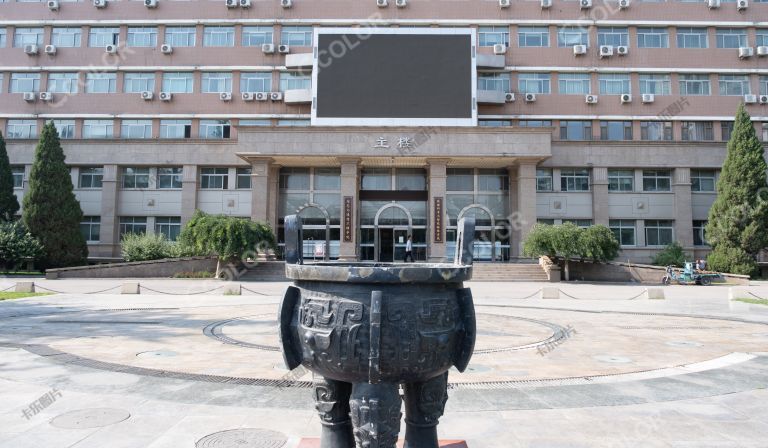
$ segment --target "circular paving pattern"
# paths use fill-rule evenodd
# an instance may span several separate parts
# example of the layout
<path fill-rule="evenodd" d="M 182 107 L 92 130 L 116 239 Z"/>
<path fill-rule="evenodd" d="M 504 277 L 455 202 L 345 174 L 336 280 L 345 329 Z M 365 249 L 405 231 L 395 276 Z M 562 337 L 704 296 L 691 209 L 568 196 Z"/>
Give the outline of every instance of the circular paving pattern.
<path fill-rule="evenodd" d="M 121 422 L 130 418 L 130 413 L 126 410 L 110 408 L 95 408 L 91 409 L 85 409 L 68 412 L 51 419 L 50 424 L 58 428 L 67 429 L 86 429 L 104 427 Z"/>
<path fill-rule="evenodd" d="M 227 430 L 207 435 L 196 442 L 195 448 L 280 448 L 286 445 L 287 441 L 287 437 L 283 434 L 275 431 L 251 428 L 240 428 L 242 429 Z"/>

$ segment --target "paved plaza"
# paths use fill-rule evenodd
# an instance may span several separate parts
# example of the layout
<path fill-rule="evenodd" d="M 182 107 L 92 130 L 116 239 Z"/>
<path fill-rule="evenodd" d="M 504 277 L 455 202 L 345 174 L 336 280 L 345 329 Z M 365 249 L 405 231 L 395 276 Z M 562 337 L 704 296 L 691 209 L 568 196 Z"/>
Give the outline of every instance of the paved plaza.
<path fill-rule="evenodd" d="M 665 300 L 649 300 L 640 285 L 559 284 L 560 300 L 542 300 L 540 290 L 549 283 L 469 283 L 475 299 L 479 334 L 475 354 L 466 373 L 451 372 L 448 407 L 439 427 L 442 439 L 465 440 L 470 448 L 547 447 L 767 447 L 768 440 L 768 307 L 729 300 L 729 287 L 665 286 Z M 120 280 L 36 280 L 37 291 L 54 290 L 64 294 L 0 301 L 0 447 L 91 448 L 296 447 L 302 438 L 319 436 L 320 424 L 312 405 L 311 374 L 301 369 L 290 373 L 283 367 L 277 336 L 276 308 L 288 283 L 244 283 L 243 295 L 224 295 L 222 283 L 214 281 L 162 280 L 142 281 L 141 295 L 119 295 Z M 755 283 L 738 293 L 768 298 L 768 284 Z M 12 285 L 14 279 L 0 279 L 0 291 Z"/>

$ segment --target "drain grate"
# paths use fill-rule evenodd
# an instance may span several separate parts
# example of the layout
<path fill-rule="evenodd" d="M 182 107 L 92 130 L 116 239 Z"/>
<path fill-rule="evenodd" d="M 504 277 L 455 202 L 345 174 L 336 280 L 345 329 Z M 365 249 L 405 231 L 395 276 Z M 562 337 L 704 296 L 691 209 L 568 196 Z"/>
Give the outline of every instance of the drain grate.
<path fill-rule="evenodd" d="M 284 434 L 274 431 L 262 429 L 248 428 L 242 428 L 240 429 L 228 430 L 210 434 L 197 441 L 194 448 L 280 448 L 285 446 L 287 442 L 287 438 Z"/>
<path fill-rule="evenodd" d="M 60 415 L 51 420 L 50 424 L 58 428 L 67 429 L 86 429 L 103 427 L 115 424 L 121 422 L 130 418 L 130 412 L 121 409 L 107 408 L 96 408 L 92 409 L 85 409 L 68 412 Z"/>

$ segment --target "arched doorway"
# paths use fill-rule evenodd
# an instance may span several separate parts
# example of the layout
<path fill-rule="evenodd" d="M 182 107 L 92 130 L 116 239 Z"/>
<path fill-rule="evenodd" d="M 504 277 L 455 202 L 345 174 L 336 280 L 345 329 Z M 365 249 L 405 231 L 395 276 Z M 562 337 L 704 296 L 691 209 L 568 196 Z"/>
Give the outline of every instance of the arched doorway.
<path fill-rule="evenodd" d="M 374 251 L 375 261 L 380 262 L 389 262 L 398 261 L 403 259 L 408 235 L 412 235 L 413 219 L 409 210 L 400 204 L 394 203 L 383 205 L 377 212 L 374 221 Z"/>
<path fill-rule="evenodd" d="M 296 214 L 302 218 L 303 229 L 302 234 L 304 239 L 303 244 L 303 257 L 305 260 L 314 259 L 312 260 L 320 259 L 327 261 L 332 256 L 330 220 L 330 215 L 326 208 L 318 204 L 310 203 L 304 205 L 296 210 Z"/>

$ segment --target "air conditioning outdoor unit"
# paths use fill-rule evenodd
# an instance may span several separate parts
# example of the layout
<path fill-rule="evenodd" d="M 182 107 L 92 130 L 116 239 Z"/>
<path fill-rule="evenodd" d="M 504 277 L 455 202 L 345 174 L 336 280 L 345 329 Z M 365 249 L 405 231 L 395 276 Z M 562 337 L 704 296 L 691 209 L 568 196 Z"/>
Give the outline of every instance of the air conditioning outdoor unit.
<path fill-rule="evenodd" d="M 707 4 L 710 9 L 715 9 L 720 8 L 721 4 L 721 1 L 719 0 L 707 0 Z"/>
<path fill-rule="evenodd" d="M 173 94 L 168 92 L 161 92 L 159 95 L 159 97 L 161 101 L 165 101 L 167 102 L 172 100 L 173 96 Z"/>
<path fill-rule="evenodd" d="M 599 50 L 599 54 L 600 58 L 609 57 L 613 56 L 614 52 L 614 50 L 613 46 L 609 45 L 602 45 Z"/>
<path fill-rule="evenodd" d="M 146 101 L 150 101 L 154 99 L 154 93 L 151 91 L 144 91 L 140 94 L 142 99 Z"/>
<path fill-rule="evenodd" d="M 552 0 L 541 0 L 541 8 L 546 9 L 551 7 L 552 5 Z"/>
<path fill-rule="evenodd" d="M 275 52 L 275 45 L 271 43 L 264 43 L 266 44 L 262 44 L 262 52 L 266 54 L 271 54 Z"/>
<path fill-rule="evenodd" d="M 221 101 L 231 101 L 232 99 L 232 93 L 228 92 L 220 92 L 219 96 Z"/>
<path fill-rule="evenodd" d="M 534 102 L 538 99 L 537 98 L 536 94 L 532 93 L 526 93 L 525 96 L 525 101 L 528 102 Z"/>
<path fill-rule="evenodd" d="M 249 102 L 254 101 L 254 94 L 250 92 L 242 92 L 241 97 L 243 101 Z"/>
<path fill-rule="evenodd" d="M 759 99 L 759 103 L 764 105 L 767 104 L 768 104 L 768 95 L 760 95 Z"/>
<path fill-rule="evenodd" d="M 499 0 L 499 6 L 502 8 L 507 8 L 511 6 L 511 0 Z"/>
<path fill-rule="evenodd" d="M 251 0 L 239 0 L 239 3 L 240 7 L 245 8 L 250 8 L 251 6 Z"/>
<path fill-rule="evenodd" d="M 631 103 L 632 101 L 632 95 L 630 94 L 622 94 L 620 100 L 621 98 L 621 103 Z"/>
<path fill-rule="evenodd" d="M 239 3 L 238 4 L 238 0 L 225 0 L 225 3 L 228 9 L 229 7 L 230 9 L 238 7 Z"/>
<path fill-rule="evenodd" d="M 757 103 L 758 99 L 757 95 L 753 94 L 746 94 L 748 95 L 744 95 L 744 103 L 747 104 L 753 104 Z"/>
<path fill-rule="evenodd" d="M 588 9 L 592 7 L 592 0 L 580 0 L 580 8 L 583 9 Z"/>
<path fill-rule="evenodd" d="M 585 45 L 574 45 L 573 47 L 573 51 L 574 55 L 582 55 L 586 54 L 587 50 L 587 46 Z"/>
<path fill-rule="evenodd" d="M 616 51 L 619 56 L 624 56 L 628 54 L 628 46 L 618 46 L 617 48 L 616 46 Z"/>
<path fill-rule="evenodd" d="M 585 98 L 585 102 L 588 104 L 597 104 L 598 102 L 598 96 L 596 95 L 586 95 Z"/>
<path fill-rule="evenodd" d="M 57 47 L 54 45 L 46 45 L 44 51 L 46 54 L 51 55 L 55 55 L 57 52 Z"/>
<path fill-rule="evenodd" d="M 752 57 L 754 54 L 754 49 L 751 47 L 740 47 L 739 50 L 739 58 L 743 59 L 746 58 Z"/>
<path fill-rule="evenodd" d="M 282 7 L 287 9 L 292 7 L 292 0 L 281 0 L 281 2 L 280 2 Z"/>
<path fill-rule="evenodd" d="M 278 52 L 282 54 L 286 54 L 290 53 L 290 49 L 289 45 L 286 45 L 282 44 L 278 46 Z"/>
<path fill-rule="evenodd" d="M 107 0 L 93 0 L 93 3 L 94 7 L 99 8 L 106 8 L 107 6 Z"/>
<path fill-rule="evenodd" d="M 256 101 L 267 101 L 270 97 L 270 92 L 256 92 L 254 95 Z"/>
<path fill-rule="evenodd" d="M 158 4 L 158 0 L 144 0 L 144 5 L 148 8 L 157 8 Z"/>
<path fill-rule="evenodd" d="M 502 55 L 506 53 L 507 48 L 506 45 L 502 44 L 494 44 L 493 49 L 494 54 L 498 55 Z"/>
<path fill-rule="evenodd" d="M 396 2 L 395 3 L 398 8 L 403 8 L 407 6 L 407 0 L 396 0 Z"/>
<path fill-rule="evenodd" d="M 645 103 L 653 103 L 655 100 L 655 95 L 653 94 L 642 94 L 642 102 Z"/>
<path fill-rule="evenodd" d="M 49 92 L 40 92 L 39 97 L 41 101 L 48 102 L 53 101 L 53 93 Z"/>
<path fill-rule="evenodd" d="M 511 92 L 507 92 L 509 93 L 505 93 L 505 102 L 514 102 L 515 100 L 515 94 Z"/>
<path fill-rule="evenodd" d="M 171 45 L 167 44 L 162 44 L 160 49 L 163 54 L 172 54 L 173 52 L 173 48 Z"/>
<path fill-rule="evenodd" d="M 111 44 L 112 45 L 107 45 L 105 48 L 105 52 L 109 54 L 116 54 L 117 52 L 117 45 Z"/>
<path fill-rule="evenodd" d="M 631 0 L 619 0 L 618 4 L 620 9 L 625 9 L 629 8 L 631 4 Z"/>
<path fill-rule="evenodd" d="M 758 56 L 768 56 L 768 46 L 758 46 L 756 52 Z"/>
<path fill-rule="evenodd" d="M 739 11 L 744 10 L 748 8 L 749 4 L 748 0 L 738 0 L 737 3 L 737 8 Z"/>
<path fill-rule="evenodd" d="M 29 55 L 36 55 L 39 53 L 39 49 L 38 45 L 34 44 L 24 45 L 24 52 Z"/>
<path fill-rule="evenodd" d="M 271 92 L 270 95 L 270 99 L 273 101 L 282 101 L 283 97 L 283 93 L 281 92 Z"/>
<path fill-rule="evenodd" d="M 24 101 L 31 102 L 37 101 L 36 100 L 36 94 L 33 92 L 25 92 L 24 94 L 23 92 L 23 97 Z"/>
<path fill-rule="evenodd" d="M 388 6 L 388 0 L 376 0 L 376 3 L 378 7 L 383 8 Z"/>
<path fill-rule="evenodd" d="M 47 6 L 49 10 L 54 11 L 58 11 L 60 6 L 58 0 L 50 0 L 47 2 Z"/>

